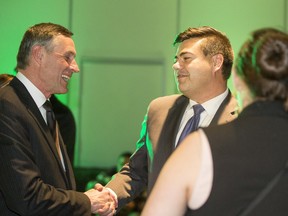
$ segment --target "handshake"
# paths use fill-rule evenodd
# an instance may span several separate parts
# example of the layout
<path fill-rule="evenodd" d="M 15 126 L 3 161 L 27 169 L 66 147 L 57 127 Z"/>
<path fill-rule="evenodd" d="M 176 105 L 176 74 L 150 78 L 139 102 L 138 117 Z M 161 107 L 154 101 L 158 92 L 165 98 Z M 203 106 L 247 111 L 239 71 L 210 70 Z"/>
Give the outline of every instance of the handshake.
<path fill-rule="evenodd" d="M 94 187 L 94 188 L 84 192 L 85 196 L 86 194 L 90 200 L 91 204 L 91 213 L 95 214 L 99 214 L 101 216 L 113 216 L 116 212 L 117 206 L 118 208 L 118 203 L 116 195 L 110 190 L 106 188 L 100 184 L 97 183 Z"/>

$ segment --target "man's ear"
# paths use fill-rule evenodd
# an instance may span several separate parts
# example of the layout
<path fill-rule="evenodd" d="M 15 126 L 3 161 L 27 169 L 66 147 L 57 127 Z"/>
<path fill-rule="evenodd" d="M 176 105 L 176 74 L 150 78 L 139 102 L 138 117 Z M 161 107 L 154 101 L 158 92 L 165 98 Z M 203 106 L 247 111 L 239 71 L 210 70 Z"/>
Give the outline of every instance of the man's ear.
<path fill-rule="evenodd" d="M 44 47 L 39 45 L 36 45 L 32 47 L 31 52 L 31 57 L 36 63 L 40 65 L 43 57 L 43 51 Z"/>
<path fill-rule="evenodd" d="M 218 71 L 222 66 L 224 61 L 224 58 L 222 54 L 217 54 L 212 57 L 212 62 L 214 70 L 214 71 Z"/>

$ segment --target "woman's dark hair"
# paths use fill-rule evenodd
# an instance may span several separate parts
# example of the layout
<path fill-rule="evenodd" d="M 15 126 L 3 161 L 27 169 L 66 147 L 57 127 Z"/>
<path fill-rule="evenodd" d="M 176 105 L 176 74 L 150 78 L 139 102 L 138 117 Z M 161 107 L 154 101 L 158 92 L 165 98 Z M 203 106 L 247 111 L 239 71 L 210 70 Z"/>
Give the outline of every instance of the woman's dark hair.
<path fill-rule="evenodd" d="M 251 33 L 251 38 L 246 41 L 240 50 L 235 62 L 236 63 L 235 67 L 237 72 L 247 84 L 256 98 L 257 97 L 264 98 L 270 100 L 279 100 L 284 102 L 285 108 L 288 112 L 288 38 L 287 34 L 279 30 L 272 28 L 262 28 Z"/>

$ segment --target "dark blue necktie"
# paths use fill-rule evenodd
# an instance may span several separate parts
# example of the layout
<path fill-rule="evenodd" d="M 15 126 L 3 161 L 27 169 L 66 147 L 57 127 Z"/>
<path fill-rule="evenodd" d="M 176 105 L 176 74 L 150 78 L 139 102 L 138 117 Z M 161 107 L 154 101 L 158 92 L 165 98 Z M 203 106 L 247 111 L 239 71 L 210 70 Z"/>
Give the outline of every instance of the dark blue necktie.
<path fill-rule="evenodd" d="M 200 119 L 200 114 L 205 110 L 202 106 L 201 104 L 197 104 L 193 106 L 194 114 L 188 121 L 185 126 L 179 138 L 177 146 L 189 133 L 190 133 L 194 131 L 198 128 Z"/>

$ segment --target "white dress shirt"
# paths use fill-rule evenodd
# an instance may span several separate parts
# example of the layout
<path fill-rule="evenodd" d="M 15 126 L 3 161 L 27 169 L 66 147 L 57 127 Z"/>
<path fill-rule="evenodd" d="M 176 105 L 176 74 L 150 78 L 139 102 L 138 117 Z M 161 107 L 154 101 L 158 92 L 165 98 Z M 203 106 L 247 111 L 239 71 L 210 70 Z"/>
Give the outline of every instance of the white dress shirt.
<path fill-rule="evenodd" d="M 228 89 L 226 89 L 223 93 L 212 99 L 202 104 L 201 104 L 205 110 L 202 112 L 200 116 L 199 127 L 208 127 L 210 124 L 217 111 L 221 104 L 227 96 L 228 94 Z M 197 102 L 190 100 L 185 111 L 182 119 L 180 124 L 175 143 L 175 147 L 177 144 L 180 136 L 185 126 L 188 121 L 194 114 L 193 105 L 197 104 Z"/>
<path fill-rule="evenodd" d="M 47 123 L 46 116 L 46 111 L 43 106 L 43 105 L 46 101 L 46 98 L 42 92 L 27 78 L 20 72 L 19 71 L 16 75 L 17 78 L 21 81 L 28 91 L 32 97 L 40 111 L 46 123 Z"/>

